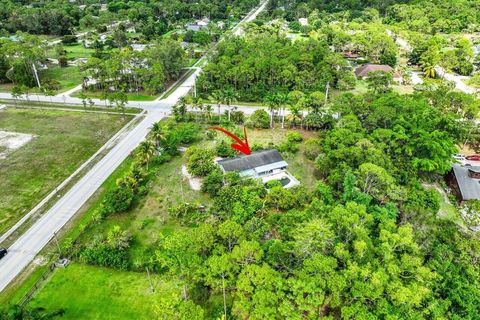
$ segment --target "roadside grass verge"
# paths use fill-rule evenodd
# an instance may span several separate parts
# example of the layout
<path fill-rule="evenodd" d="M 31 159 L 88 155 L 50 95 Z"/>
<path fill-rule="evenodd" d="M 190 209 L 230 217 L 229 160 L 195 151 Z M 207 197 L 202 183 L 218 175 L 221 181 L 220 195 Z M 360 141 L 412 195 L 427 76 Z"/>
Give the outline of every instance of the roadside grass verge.
<path fill-rule="evenodd" d="M 178 80 L 177 80 L 168 88 L 166 92 L 163 93 L 160 97 L 160 99 L 165 99 L 169 97 L 175 90 L 183 84 L 184 80 L 188 78 L 190 76 L 195 72 L 195 69 L 189 69 L 189 70 L 180 76 Z"/>
<path fill-rule="evenodd" d="M 123 117 L 119 115 L 93 114 L 60 111 L 8 109 L 0 114 L 0 130 L 31 134 L 35 136 L 33 140 L 10 154 L 6 159 L 0 160 L 0 190 L 10 190 L 10 192 L 0 192 L 0 233 L 4 232 L 75 170 L 79 166 L 93 154 L 112 136 L 129 121 L 130 117 Z"/>
<path fill-rule="evenodd" d="M 153 101 L 159 96 L 157 95 L 150 95 L 147 93 L 143 91 L 139 91 L 138 93 L 126 93 L 127 96 L 129 101 Z M 84 91 L 86 97 L 91 98 L 103 99 L 102 98 L 103 92 L 99 91 L 91 91 L 85 90 L 87 91 Z M 74 97 L 79 97 L 80 95 L 80 91 L 77 91 L 70 95 Z"/>
<path fill-rule="evenodd" d="M 23 100 L 17 101 L 16 106 L 14 100 L 8 100 L 0 99 L 0 104 L 3 104 L 20 109 L 65 109 L 74 111 L 101 112 L 105 112 L 123 114 L 123 113 L 114 108 L 109 107 L 97 106 L 84 108 L 82 105 L 76 104 L 66 104 L 59 102 L 54 103 L 46 102 L 40 102 L 32 100 L 28 101 Z M 126 107 L 124 113 L 129 114 L 137 114 L 142 112 L 142 109 L 133 107 Z"/>

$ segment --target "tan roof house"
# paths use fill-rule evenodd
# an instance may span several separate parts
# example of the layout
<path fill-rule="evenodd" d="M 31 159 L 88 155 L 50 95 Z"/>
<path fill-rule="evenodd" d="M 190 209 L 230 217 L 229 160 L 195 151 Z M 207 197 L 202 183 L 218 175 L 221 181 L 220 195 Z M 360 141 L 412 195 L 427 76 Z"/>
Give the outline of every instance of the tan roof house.
<path fill-rule="evenodd" d="M 369 74 L 369 73 L 379 71 L 387 72 L 391 72 L 393 76 L 393 80 L 398 82 L 402 81 L 402 77 L 400 73 L 394 70 L 391 66 L 387 65 L 379 64 L 372 64 L 368 63 L 362 65 L 355 70 L 355 74 L 357 78 L 367 78 Z"/>

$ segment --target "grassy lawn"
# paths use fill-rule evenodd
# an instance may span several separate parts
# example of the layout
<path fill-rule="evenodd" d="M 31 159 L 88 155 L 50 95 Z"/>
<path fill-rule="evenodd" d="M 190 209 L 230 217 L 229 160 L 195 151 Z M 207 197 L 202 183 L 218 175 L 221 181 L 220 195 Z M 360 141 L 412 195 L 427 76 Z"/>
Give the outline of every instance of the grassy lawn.
<path fill-rule="evenodd" d="M 119 115 L 90 114 L 58 111 L 8 109 L 0 114 L 0 130 L 31 134 L 36 138 L 14 152 L 5 159 L 0 161 L 0 190 L 10 190 L 10 192 L 0 192 L 0 233 L 5 231 L 68 176 L 103 145 L 109 138 L 129 121 L 129 116 L 125 119 Z"/>
<path fill-rule="evenodd" d="M 103 268 L 89 266 L 73 263 L 65 269 L 57 269 L 52 278 L 35 298 L 30 302 L 29 307 L 43 307 L 49 310 L 64 309 L 65 313 L 63 319 L 156 319 L 157 302 L 160 297 L 176 289 L 174 285 L 169 282 L 161 281 L 154 276 L 154 282 L 157 288 L 153 294 L 149 287 L 149 283 L 145 273 L 124 272 Z"/>
<path fill-rule="evenodd" d="M 211 201 L 209 197 L 201 192 L 192 190 L 187 180 L 182 177 L 181 168 L 185 161 L 183 156 L 176 156 L 171 161 L 155 167 L 154 177 L 149 182 L 149 191 L 131 211 L 108 216 L 101 224 L 96 224 L 81 237 L 81 242 L 89 242 L 94 235 L 107 233 L 116 224 L 133 236 L 133 241 L 130 251 L 132 261 L 140 260 L 146 251 L 154 247 L 160 233 L 168 234 L 186 226 L 181 226 L 177 220 L 169 216 L 168 209 L 179 205 L 185 202 L 205 205 L 209 205 Z M 299 152 L 293 155 L 285 155 L 285 159 L 289 164 L 289 171 L 308 188 L 313 188 L 317 181 L 314 164 L 303 156 L 303 144 L 301 144 Z M 261 130 L 249 129 L 249 142 L 264 145 L 282 143 L 288 130 L 277 128 L 273 130 L 269 129 Z M 213 148 L 214 141 L 202 141 L 197 144 L 206 148 Z M 305 138 L 313 136 L 313 132 L 301 131 Z"/>
<path fill-rule="evenodd" d="M 128 100 L 131 101 L 153 101 L 159 96 L 157 95 L 150 95 L 145 92 L 141 91 L 137 93 L 127 93 Z M 86 96 L 92 98 L 96 98 L 101 99 L 103 94 L 103 92 L 99 91 L 85 91 Z M 79 97 L 80 93 L 79 91 L 74 93 L 70 96 Z"/>
<path fill-rule="evenodd" d="M 83 58 L 88 58 L 96 51 L 93 49 L 84 47 L 83 44 L 77 44 L 75 45 L 64 45 L 64 49 L 65 49 L 67 53 L 66 55 L 68 59 Z"/>
<path fill-rule="evenodd" d="M 140 259 L 144 251 L 153 246 L 158 238 L 159 233 L 170 233 L 183 227 L 174 219 L 170 219 L 167 209 L 187 202 L 201 204 L 208 204 L 210 200 L 202 193 L 191 189 L 187 180 L 183 179 L 181 172 L 181 167 L 184 160 L 182 157 L 178 156 L 156 168 L 155 176 L 149 183 L 149 192 L 147 196 L 143 198 L 137 206 L 129 212 L 108 216 L 102 224 L 95 225 L 86 233 L 82 237 L 82 241 L 89 242 L 93 235 L 106 232 L 116 225 L 121 226 L 123 230 L 127 230 L 133 237 L 133 241 L 130 251 L 132 260 Z"/>
<path fill-rule="evenodd" d="M 47 284 L 41 289 L 30 303 L 30 307 L 43 307 L 51 311 L 62 307 L 66 310 L 65 319 L 152 319 L 158 316 L 155 311 L 160 312 L 155 305 L 159 298 L 174 294 L 180 294 L 179 282 L 175 278 L 165 279 L 156 273 L 152 275 L 157 286 L 154 295 L 150 292 L 146 275 L 142 273 L 117 271 L 110 269 L 74 263 L 65 269 L 57 270 Z M 148 183 L 148 192 L 130 212 L 109 215 L 100 224 L 95 224 L 80 236 L 80 242 L 87 243 L 96 235 L 104 234 L 114 226 L 118 225 L 132 235 L 133 241 L 129 250 L 131 262 L 141 261 L 152 254 L 156 247 L 159 234 L 168 234 L 189 226 L 179 224 L 178 220 L 169 215 L 168 209 L 185 202 L 210 206 L 211 202 L 210 198 L 201 192 L 192 190 L 187 180 L 181 176 L 181 168 L 185 161 L 184 156 L 180 155 L 163 164 L 151 164 L 152 176 Z M 301 144 L 299 153 L 284 157 L 289 164 L 289 171 L 308 187 L 314 186 L 316 181 L 313 163 L 304 158 Z M 276 128 L 262 130 L 252 129 L 248 131 L 250 142 L 264 145 L 282 143 L 288 130 Z M 68 238 L 75 239 L 80 229 L 79 225 L 86 223 L 87 216 L 91 220 L 91 213 L 101 204 L 101 196 L 88 208 L 88 213 L 81 218 L 81 223 L 76 223 L 76 231 L 69 233 Z M 214 296 L 204 304 L 208 314 L 214 314 L 213 307 L 221 304 L 221 296 Z M 116 170 L 105 187 L 111 187 L 129 166 L 128 162 Z M 197 143 L 199 147 L 210 148 L 215 144 L 212 140 L 204 140 Z M 317 134 L 307 131 L 300 131 L 305 138 L 312 137 Z"/>
<path fill-rule="evenodd" d="M 75 87 L 82 83 L 83 77 L 80 71 L 79 67 L 72 66 L 70 67 L 61 68 L 59 67 L 55 67 L 42 71 L 41 75 L 45 78 L 52 79 L 59 81 L 62 87 L 59 91 L 64 91 Z"/>

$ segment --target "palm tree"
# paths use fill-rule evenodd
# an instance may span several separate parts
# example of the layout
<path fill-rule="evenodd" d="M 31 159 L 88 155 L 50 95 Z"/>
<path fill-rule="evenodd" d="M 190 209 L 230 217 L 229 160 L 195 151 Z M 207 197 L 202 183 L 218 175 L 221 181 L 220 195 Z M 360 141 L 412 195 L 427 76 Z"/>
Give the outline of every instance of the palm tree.
<path fill-rule="evenodd" d="M 282 129 L 284 129 L 285 111 L 286 106 L 289 101 L 288 96 L 287 94 L 283 93 L 278 93 L 276 96 L 277 103 L 279 108 L 281 109 L 282 115 L 282 121 L 281 125 Z"/>
<path fill-rule="evenodd" d="M 148 171 L 148 166 L 149 162 L 155 151 L 155 145 L 149 140 L 144 140 L 146 141 L 141 142 L 138 148 L 138 154 L 141 158 L 142 163 L 146 164 L 146 168 Z"/>
<path fill-rule="evenodd" d="M 194 97 L 192 103 L 192 107 L 193 109 L 197 109 L 201 112 L 203 108 L 203 102 L 202 98 L 198 97 Z M 196 116 L 196 122 L 198 119 L 198 113 Z"/>
<path fill-rule="evenodd" d="M 207 117 L 210 121 L 212 117 L 213 108 L 212 105 L 209 104 L 205 106 L 205 111 L 207 115 Z"/>
<path fill-rule="evenodd" d="M 221 114 L 221 109 L 220 111 L 222 100 L 222 92 L 218 90 L 214 90 L 209 97 L 209 99 L 217 104 L 218 115 L 220 116 Z"/>
<path fill-rule="evenodd" d="M 153 124 L 150 130 L 150 134 L 153 140 L 155 145 L 155 148 L 158 152 L 160 145 L 160 143 L 165 139 L 165 135 L 162 127 L 159 122 L 157 122 Z"/>
<path fill-rule="evenodd" d="M 227 105 L 228 109 L 228 121 L 230 121 L 231 117 L 231 107 L 230 109 L 231 104 L 237 101 L 238 96 L 234 89 L 230 87 L 228 87 L 221 92 L 222 95 L 221 96 L 222 103 Z"/>
<path fill-rule="evenodd" d="M 303 115 L 301 105 L 300 103 L 294 103 L 296 104 L 291 104 L 289 107 L 290 114 L 289 117 L 290 120 L 296 128 L 297 121 L 302 121 L 303 119 Z M 303 122 L 301 126 L 303 129 Z"/>
<path fill-rule="evenodd" d="M 187 112 L 187 103 L 188 101 L 186 97 L 184 96 L 178 100 L 177 106 L 176 104 L 173 108 L 174 114 L 180 118 L 176 120 L 179 121 L 177 120 L 183 121 Z"/>
<path fill-rule="evenodd" d="M 435 78 L 436 76 L 436 71 L 434 66 L 430 64 L 425 64 L 422 68 L 425 76 L 428 78 Z"/>
<path fill-rule="evenodd" d="M 273 119 L 275 110 L 279 109 L 278 108 L 278 104 L 277 95 L 271 92 L 269 92 L 264 98 L 264 103 L 268 106 L 270 113 L 270 126 L 273 130 L 274 126 L 274 122 Z"/>

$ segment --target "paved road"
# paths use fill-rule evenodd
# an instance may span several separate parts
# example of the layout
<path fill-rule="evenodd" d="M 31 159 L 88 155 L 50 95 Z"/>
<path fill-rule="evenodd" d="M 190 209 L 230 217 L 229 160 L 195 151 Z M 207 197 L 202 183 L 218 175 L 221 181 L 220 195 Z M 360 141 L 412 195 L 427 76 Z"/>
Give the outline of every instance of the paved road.
<path fill-rule="evenodd" d="M 466 84 L 465 84 L 464 80 L 468 79 L 471 77 L 462 76 L 455 74 L 446 72 L 445 69 L 437 65 L 436 67 L 435 65 L 435 70 L 438 75 L 448 81 L 454 82 L 455 84 L 456 89 L 457 89 L 463 92 L 470 94 L 476 93 L 478 90 Z"/>
<path fill-rule="evenodd" d="M 146 136 L 152 124 L 162 119 L 179 97 L 186 94 L 191 88 L 185 85 L 180 87 L 167 99 L 153 107 L 148 108 L 148 112 L 145 118 L 132 130 L 102 159 L 87 173 L 54 205 L 9 248 L 9 252 L 0 262 L 0 292 L 34 259 L 34 258 L 52 238 L 74 215 L 94 193 L 108 177 L 127 157 Z M 198 72 L 187 78 L 186 84 L 193 82 Z"/>
<path fill-rule="evenodd" d="M 130 102 L 129 106 L 141 107 L 147 111 L 145 118 L 118 142 L 116 146 L 87 173 L 65 194 L 9 248 L 9 252 L 0 262 L 0 292 L 31 263 L 35 257 L 64 225 L 68 222 L 112 173 L 145 138 L 152 124 L 160 120 L 171 111 L 171 107 L 177 102 L 179 98 L 187 94 L 193 86 L 200 71 L 199 68 L 190 76 L 168 97 L 160 101 L 148 102 Z M 64 97 L 47 97 L 38 95 L 37 99 L 41 101 L 47 101 L 63 102 Z M 247 17 L 258 14 L 266 6 L 262 1 L 260 8 L 255 8 Z M 80 99 L 66 96 L 66 103 L 81 103 Z M 0 93 L 0 98 L 12 99 L 11 95 L 7 93 Z M 240 107 L 239 110 L 244 110 L 250 113 L 253 109 Z M 101 104 L 98 99 L 95 104 Z"/>

